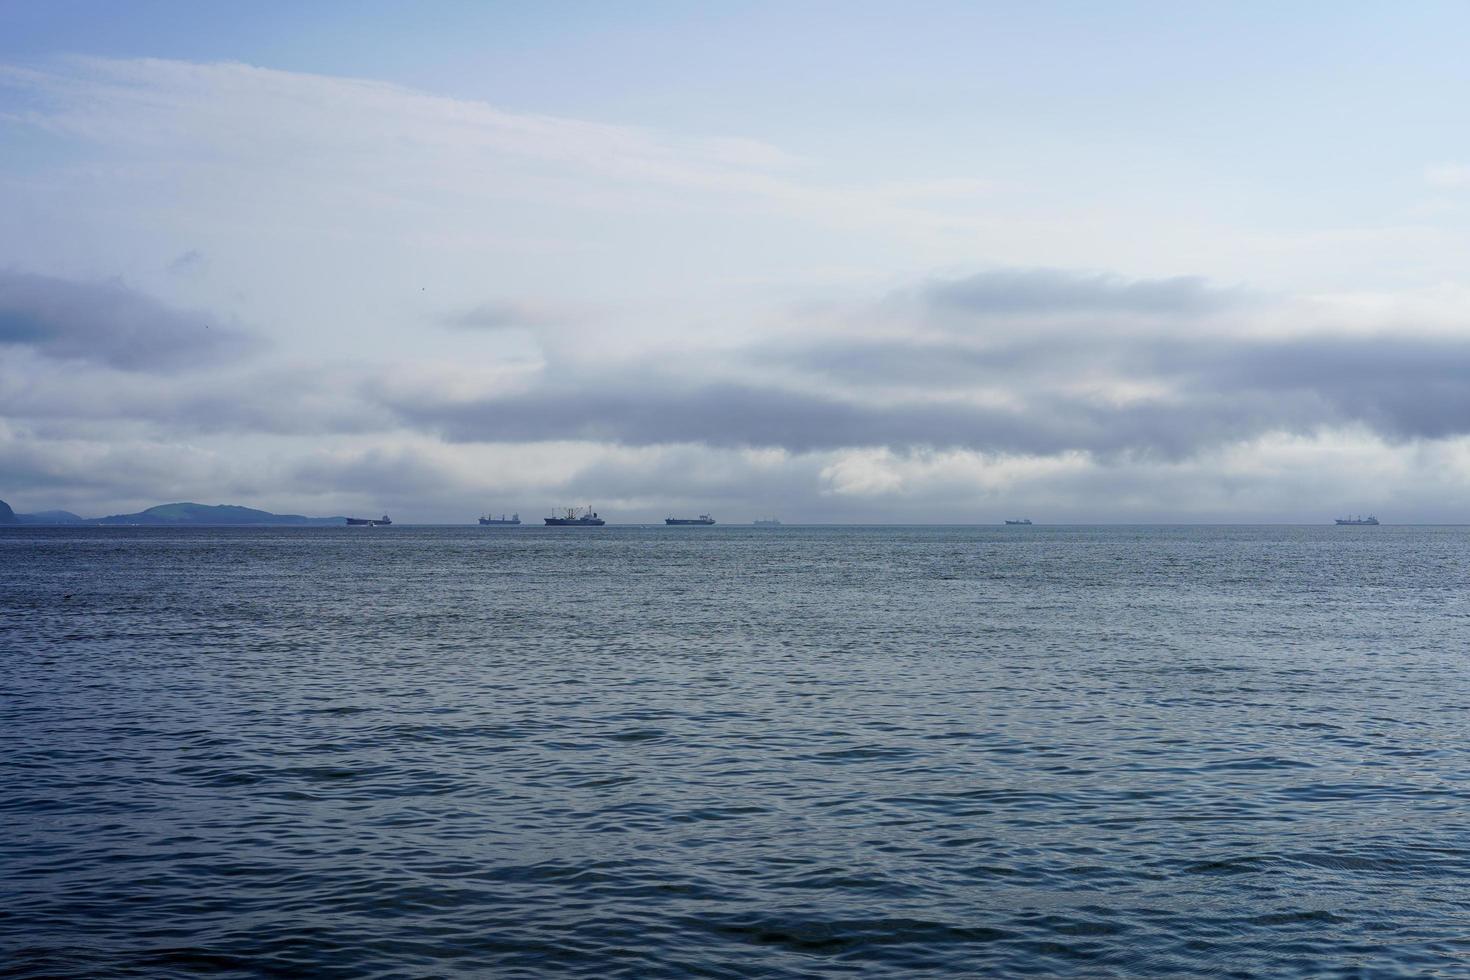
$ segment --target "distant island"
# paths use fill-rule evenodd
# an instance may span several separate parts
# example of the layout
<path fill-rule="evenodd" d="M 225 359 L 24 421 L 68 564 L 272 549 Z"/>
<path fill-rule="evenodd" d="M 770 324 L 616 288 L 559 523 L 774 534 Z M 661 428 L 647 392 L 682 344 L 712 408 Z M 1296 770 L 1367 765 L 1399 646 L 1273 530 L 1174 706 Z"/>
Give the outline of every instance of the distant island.
<path fill-rule="evenodd" d="M 234 505 L 207 505 L 185 502 L 158 505 L 136 513 L 87 518 L 60 509 L 29 514 L 16 514 L 7 502 L 0 501 L 0 525 L 68 525 L 77 524 L 121 526 L 173 526 L 196 525 L 231 526 L 264 525 L 319 526 L 345 526 L 346 518 L 341 516 L 317 518 L 289 514 L 285 515 Z"/>

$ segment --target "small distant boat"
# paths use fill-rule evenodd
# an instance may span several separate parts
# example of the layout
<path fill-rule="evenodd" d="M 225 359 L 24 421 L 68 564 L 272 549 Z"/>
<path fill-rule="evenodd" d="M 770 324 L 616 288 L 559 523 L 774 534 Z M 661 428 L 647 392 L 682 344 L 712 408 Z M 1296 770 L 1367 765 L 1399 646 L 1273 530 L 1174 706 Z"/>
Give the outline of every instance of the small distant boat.
<path fill-rule="evenodd" d="M 713 525 L 717 522 L 709 514 L 704 514 L 696 518 L 681 518 L 667 517 L 665 521 L 666 525 L 679 526 Z"/>
<path fill-rule="evenodd" d="M 392 525 L 392 521 L 386 513 L 379 519 L 371 519 L 353 518 L 349 517 L 345 519 L 348 526 L 364 526 L 371 527 Z"/>
<path fill-rule="evenodd" d="M 1008 519 L 1004 520 L 1004 525 L 1023 525 L 1030 526 L 1033 522 L 1028 518 L 1024 518 L 1020 519 Z"/>
<path fill-rule="evenodd" d="M 1336 525 L 1361 526 L 1376 526 L 1380 523 L 1376 516 L 1370 515 L 1365 518 L 1360 516 L 1340 518 L 1335 520 Z"/>
<path fill-rule="evenodd" d="M 512 515 L 508 518 L 503 514 L 497 518 L 488 514 L 479 518 L 478 523 L 482 526 L 516 526 L 521 524 L 518 513 Z"/>
<path fill-rule="evenodd" d="M 579 527 L 602 526 L 607 522 L 589 507 L 580 512 L 575 508 L 568 508 L 565 516 L 544 518 L 546 526 L 564 526 Z"/>
<path fill-rule="evenodd" d="M 778 519 L 774 517 L 758 519 L 753 522 L 753 525 L 759 527 L 775 527 L 782 526 L 782 522 Z"/>

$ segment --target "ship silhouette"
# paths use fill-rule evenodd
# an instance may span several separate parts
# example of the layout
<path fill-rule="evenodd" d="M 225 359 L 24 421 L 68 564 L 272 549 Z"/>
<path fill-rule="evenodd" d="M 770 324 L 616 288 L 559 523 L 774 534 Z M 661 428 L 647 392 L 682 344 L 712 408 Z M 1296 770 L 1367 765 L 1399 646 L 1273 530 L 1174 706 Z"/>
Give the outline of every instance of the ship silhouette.
<path fill-rule="evenodd" d="M 564 516 L 544 518 L 546 526 L 572 526 L 576 527 L 603 526 L 605 522 L 590 506 L 584 510 L 579 512 L 577 508 L 568 508 Z"/>

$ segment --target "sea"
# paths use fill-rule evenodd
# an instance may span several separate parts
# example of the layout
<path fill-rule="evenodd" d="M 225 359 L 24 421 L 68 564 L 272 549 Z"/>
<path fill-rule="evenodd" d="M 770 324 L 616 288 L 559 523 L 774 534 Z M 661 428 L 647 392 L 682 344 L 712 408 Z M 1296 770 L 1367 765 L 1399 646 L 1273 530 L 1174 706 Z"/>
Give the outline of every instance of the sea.
<path fill-rule="evenodd" d="M 0 530 L 0 974 L 11 977 L 1379 977 L 1470 976 L 1470 529 L 1455 527 L 394 527 L 382 528 L 19 528 Z"/>

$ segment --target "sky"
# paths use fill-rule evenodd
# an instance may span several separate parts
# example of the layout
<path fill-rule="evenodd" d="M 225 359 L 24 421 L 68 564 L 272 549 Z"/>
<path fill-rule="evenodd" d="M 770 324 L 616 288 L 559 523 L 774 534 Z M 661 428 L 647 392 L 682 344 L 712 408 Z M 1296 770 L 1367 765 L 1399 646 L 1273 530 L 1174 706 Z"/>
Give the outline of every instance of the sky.
<path fill-rule="evenodd" d="M 318 515 L 391 513 L 397 522 L 464 523 L 489 510 L 530 518 L 589 504 L 616 523 L 709 512 L 728 523 L 775 515 L 789 522 L 1309 522 L 1370 511 L 1391 522 L 1470 522 L 1470 58 L 1470 4 L 1442 3 L 416 3 L 0 2 L 0 497 L 22 512 L 62 508 L 93 517 L 181 499 Z"/>

